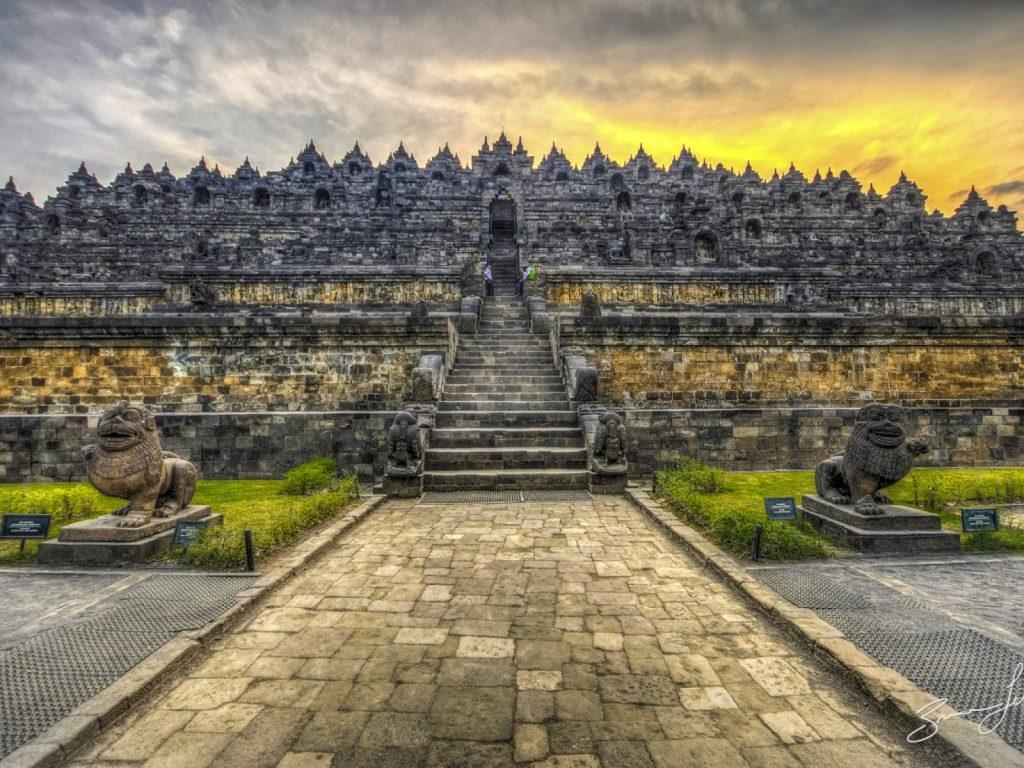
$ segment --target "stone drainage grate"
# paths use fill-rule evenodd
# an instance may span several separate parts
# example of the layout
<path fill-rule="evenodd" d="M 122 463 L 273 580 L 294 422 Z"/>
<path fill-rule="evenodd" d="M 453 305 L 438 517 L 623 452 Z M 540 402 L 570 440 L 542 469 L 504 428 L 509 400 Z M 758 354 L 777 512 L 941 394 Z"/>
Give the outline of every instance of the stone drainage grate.
<path fill-rule="evenodd" d="M 419 500 L 419 504 L 475 504 L 498 503 L 544 503 L 567 502 L 584 502 L 592 500 L 588 492 L 577 490 L 556 490 L 552 491 L 465 491 L 443 492 L 425 492 Z"/>
<path fill-rule="evenodd" d="M 102 612 L 90 618 L 60 626 L 32 637 L 0 654 L 0 758 L 36 736 L 76 707 L 101 691 L 181 631 L 201 627 L 221 614 L 236 602 L 236 595 L 255 583 L 255 577 L 227 577 L 156 574 L 118 594 Z"/>
<path fill-rule="evenodd" d="M 757 570 L 757 575 L 760 580 L 799 607 L 814 609 L 827 608 L 863 609 L 870 606 L 869 601 L 862 596 L 836 583 L 834 579 L 815 571 L 801 571 L 785 569 Z"/>
<path fill-rule="evenodd" d="M 836 583 L 834 575 L 795 568 L 754 570 L 760 580 L 798 606 L 814 609 L 820 617 L 842 632 L 849 640 L 883 664 L 894 669 L 937 698 L 947 699 L 950 706 L 959 711 L 992 707 L 997 708 L 1011 696 L 1018 698 L 1024 693 L 1024 676 L 1009 690 L 1019 664 L 1024 666 L 1024 656 L 979 632 L 962 626 L 945 615 L 929 609 L 923 602 L 905 596 L 875 581 L 866 581 L 858 587 L 865 593 L 859 594 Z M 1024 708 L 1017 706 L 1008 708 L 996 731 L 1007 743 L 1024 752 Z M 967 714 L 967 719 L 980 723 L 986 712 Z M 996 716 L 986 722 L 995 725 Z"/>

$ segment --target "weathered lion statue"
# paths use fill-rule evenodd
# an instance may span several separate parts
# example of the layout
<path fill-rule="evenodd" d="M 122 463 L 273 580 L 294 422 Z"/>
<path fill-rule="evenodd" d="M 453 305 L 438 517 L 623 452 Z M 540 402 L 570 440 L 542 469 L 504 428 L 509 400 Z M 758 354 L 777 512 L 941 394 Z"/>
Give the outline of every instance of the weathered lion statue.
<path fill-rule="evenodd" d="M 420 444 L 418 419 L 416 415 L 407 411 L 401 411 L 397 415 L 388 432 L 388 462 L 387 473 L 394 475 L 417 475 L 422 452 Z"/>
<path fill-rule="evenodd" d="M 592 454 L 595 471 L 623 471 L 626 466 L 626 429 L 621 416 L 611 410 L 600 414 L 598 425 L 596 429 Z"/>
<path fill-rule="evenodd" d="M 913 458 L 927 452 L 928 446 L 918 441 L 907 442 L 902 407 L 894 405 L 873 403 L 863 407 L 858 411 L 851 436 L 844 453 L 822 461 L 815 470 L 815 484 L 818 495 L 834 504 L 854 504 L 855 512 L 866 515 L 881 515 L 885 512 L 880 505 L 891 504 L 892 500 L 880 491 L 902 479 L 910 470 Z"/>
<path fill-rule="evenodd" d="M 149 522 L 152 517 L 162 518 L 172 515 L 188 505 L 195 491 L 198 472 L 193 464 L 161 449 L 154 417 L 147 408 L 122 400 L 101 415 L 97 428 L 97 444 L 86 446 L 83 451 L 88 480 L 103 494 L 124 499 L 129 502 L 112 513 L 125 518 L 117 523 L 119 527 L 139 527 Z"/>

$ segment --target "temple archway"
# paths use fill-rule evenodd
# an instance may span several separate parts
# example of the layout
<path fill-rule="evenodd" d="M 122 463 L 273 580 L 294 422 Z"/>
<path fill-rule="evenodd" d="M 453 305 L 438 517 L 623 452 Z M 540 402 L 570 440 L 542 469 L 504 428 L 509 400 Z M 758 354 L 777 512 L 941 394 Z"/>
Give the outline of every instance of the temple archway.
<path fill-rule="evenodd" d="M 978 253 L 975 258 L 975 271 L 978 276 L 993 278 L 999 277 L 1000 272 L 996 255 L 991 251 L 986 250 Z"/>
<path fill-rule="evenodd" d="M 718 263 L 718 243 L 717 238 L 712 232 L 704 231 L 697 234 L 694 240 L 694 245 L 695 263 L 699 265 L 709 265 Z"/>
<path fill-rule="evenodd" d="M 516 223 L 516 209 L 515 202 L 508 193 L 500 193 L 490 202 L 490 237 L 495 242 L 505 242 L 510 243 L 515 241 Z"/>

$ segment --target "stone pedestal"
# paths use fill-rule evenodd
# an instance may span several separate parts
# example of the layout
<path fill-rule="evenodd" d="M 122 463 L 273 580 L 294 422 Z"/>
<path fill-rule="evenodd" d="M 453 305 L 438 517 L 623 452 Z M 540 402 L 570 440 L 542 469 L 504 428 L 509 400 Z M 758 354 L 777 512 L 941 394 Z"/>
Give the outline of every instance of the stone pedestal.
<path fill-rule="evenodd" d="M 601 473 L 589 471 L 589 491 L 593 494 L 624 494 L 628 479 L 628 474 L 625 472 L 614 474 Z"/>
<path fill-rule="evenodd" d="M 805 520 L 823 534 L 836 539 L 842 544 L 865 553 L 878 554 L 955 553 L 960 549 L 959 533 L 943 531 L 937 515 L 916 509 L 897 505 L 883 505 L 884 515 L 864 515 L 855 511 L 853 505 L 840 505 L 829 502 L 817 495 L 811 494 L 802 497 L 802 510 Z"/>
<path fill-rule="evenodd" d="M 107 515 L 94 519 L 71 524 L 62 528 L 59 538 L 41 542 L 36 562 L 45 564 L 118 565 L 141 563 L 164 552 L 170 547 L 176 523 L 183 520 L 204 520 L 210 525 L 221 525 L 223 515 L 211 514 L 210 507 L 205 505 L 190 505 L 171 517 L 153 518 L 146 525 L 136 528 L 118 528 L 117 523 L 122 517 Z"/>
<path fill-rule="evenodd" d="M 383 481 L 383 490 L 389 496 L 400 498 L 417 498 L 422 494 L 423 482 L 423 477 L 421 473 L 415 475 L 403 476 L 385 475 Z"/>

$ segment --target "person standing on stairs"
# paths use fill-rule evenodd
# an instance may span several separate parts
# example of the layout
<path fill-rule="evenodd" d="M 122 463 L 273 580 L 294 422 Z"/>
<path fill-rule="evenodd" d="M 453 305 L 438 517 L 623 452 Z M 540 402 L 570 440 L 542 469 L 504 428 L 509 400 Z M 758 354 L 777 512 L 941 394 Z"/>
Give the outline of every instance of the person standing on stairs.
<path fill-rule="evenodd" d="M 494 294 L 493 273 L 490 263 L 487 263 L 483 274 L 485 282 L 485 295 L 493 298 Z"/>
<path fill-rule="evenodd" d="M 529 278 L 532 267 L 526 266 L 523 270 L 522 274 L 516 285 L 515 295 L 522 296 L 524 291 L 525 283 Z"/>

